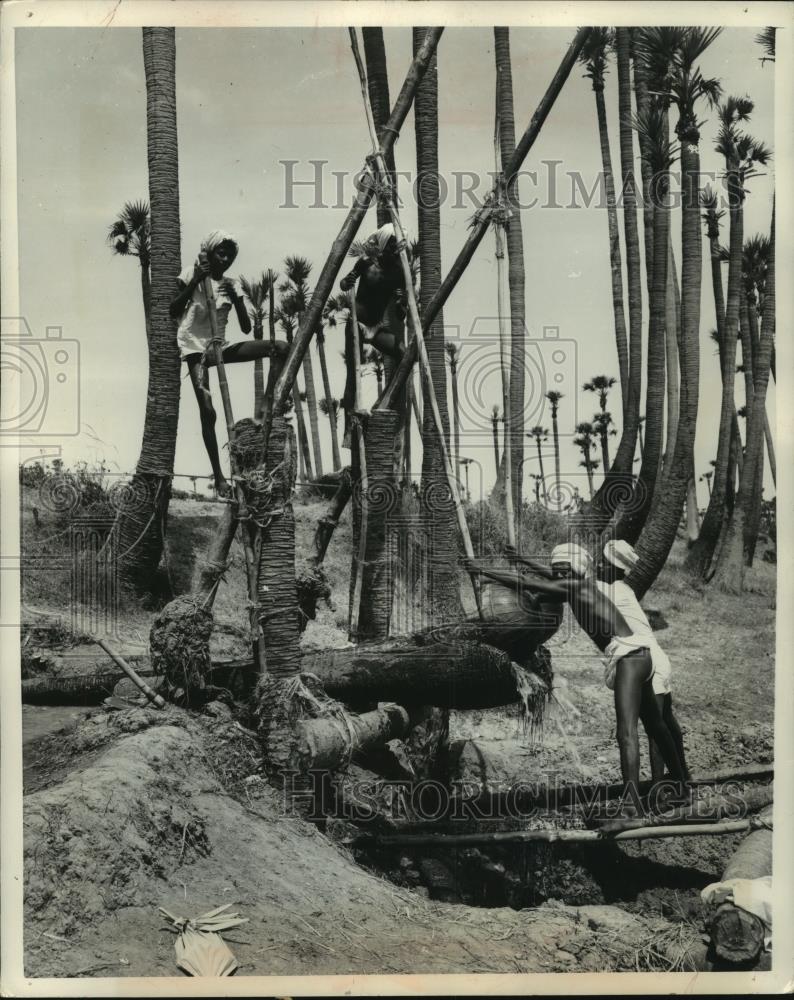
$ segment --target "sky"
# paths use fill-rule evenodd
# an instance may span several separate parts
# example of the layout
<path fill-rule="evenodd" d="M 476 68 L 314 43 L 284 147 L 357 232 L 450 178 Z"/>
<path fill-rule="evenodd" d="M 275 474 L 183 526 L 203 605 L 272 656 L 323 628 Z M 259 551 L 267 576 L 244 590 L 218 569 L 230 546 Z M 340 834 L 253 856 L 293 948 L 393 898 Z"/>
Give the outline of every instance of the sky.
<path fill-rule="evenodd" d="M 148 198 L 145 85 L 140 29 L 22 28 L 16 30 L 16 61 L 20 308 L 35 338 L 44 338 L 47 327 L 60 327 L 71 366 L 79 352 L 79 377 L 53 389 L 39 437 L 27 439 L 32 449 L 59 447 L 66 464 L 103 462 L 121 474 L 133 471 L 140 449 L 147 383 L 147 357 L 138 263 L 112 254 L 104 237 L 125 201 Z M 252 277 L 296 254 L 309 258 L 318 274 L 346 213 L 354 176 L 370 148 L 359 86 L 345 28 L 185 28 L 176 30 L 182 267 L 193 262 L 203 235 L 219 227 L 235 233 L 241 249 L 230 273 Z M 522 188 L 528 339 L 526 423 L 551 425 L 542 394 L 554 386 L 565 394 L 559 411 L 563 475 L 588 495 L 580 454 L 571 443 L 575 422 L 592 418 L 598 401 L 580 387 L 595 374 L 617 375 L 605 210 L 572 200 L 572 174 L 591 189 L 601 168 L 594 95 L 580 65 L 575 67 L 526 162 Z M 457 256 L 475 207 L 459 186 L 485 196 L 493 168 L 494 59 L 492 31 L 484 28 L 446 28 L 439 47 L 439 167 L 451 190 L 441 209 L 442 260 L 445 271 Z M 461 338 L 462 456 L 476 460 L 469 470 L 472 493 L 487 492 L 495 478 L 489 419 L 492 403 L 499 403 L 495 241 L 489 233 L 443 311 L 447 336 Z M 726 94 L 751 95 L 757 107 L 747 130 L 773 147 L 774 65 L 762 65 L 753 30 L 727 28 L 701 60 L 703 75 L 720 77 Z M 512 28 L 511 35 L 516 131 L 522 133 L 573 35 L 570 28 Z M 708 249 L 704 239 L 701 311 L 701 390 L 696 449 L 698 476 L 715 455 L 720 395 L 718 360 L 708 332 L 715 326 Z M 175 473 L 200 476 L 209 472 L 193 390 L 183 379 Z M 769 231 L 774 164 L 751 184 L 745 211 L 745 235 Z M 411 60 L 411 30 L 393 27 L 385 31 L 391 98 L 395 99 Z M 228 368 L 235 418 L 250 415 L 253 403 L 252 365 Z M 702 106 L 701 168 L 720 176 L 721 162 L 714 149 L 715 114 Z M 614 165 L 619 168 L 616 70 L 611 64 L 605 93 Z M 342 330 L 328 332 L 327 349 L 334 395 L 343 390 Z M 398 171 L 415 172 L 415 143 L 412 112 L 395 149 Z M 416 234 L 416 209 L 409 180 L 400 186 L 404 222 Z M 312 184 L 288 189 L 289 172 L 298 181 L 322 176 L 322 205 L 317 207 Z M 525 496 L 531 493 L 535 451 L 528 441 Z M 329 435 L 321 417 L 325 466 L 331 468 Z M 365 402 L 375 399 L 375 376 L 365 375 Z M 680 247 L 680 213 L 673 213 L 674 246 Z M 358 235 L 375 229 L 374 207 Z M 616 389 L 609 405 L 616 419 L 621 409 Z M 50 341 L 41 351 L 50 361 L 56 345 Z M 699 482 L 699 504 L 708 502 L 704 482 Z M 768 409 L 774 415 L 774 384 L 770 384 Z M 644 300 L 644 346 L 647 340 L 647 304 Z M 176 488 L 191 489 L 187 479 L 176 479 Z"/>

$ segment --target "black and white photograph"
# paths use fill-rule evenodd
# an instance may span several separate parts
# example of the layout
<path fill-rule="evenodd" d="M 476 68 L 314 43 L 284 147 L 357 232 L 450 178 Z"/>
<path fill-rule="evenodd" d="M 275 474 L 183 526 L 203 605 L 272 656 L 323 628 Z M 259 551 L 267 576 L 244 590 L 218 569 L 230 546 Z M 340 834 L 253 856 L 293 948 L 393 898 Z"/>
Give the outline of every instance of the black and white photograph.
<path fill-rule="evenodd" d="M 792 982 L 792 777 L 791 546 L 792 212 L 792 3 L 363 3 L 19 2 L 2 5 L 2 349 L 0 614 L 2 650 L 2 994 L 12 996 L 374 995 L 785 992 Z"/>

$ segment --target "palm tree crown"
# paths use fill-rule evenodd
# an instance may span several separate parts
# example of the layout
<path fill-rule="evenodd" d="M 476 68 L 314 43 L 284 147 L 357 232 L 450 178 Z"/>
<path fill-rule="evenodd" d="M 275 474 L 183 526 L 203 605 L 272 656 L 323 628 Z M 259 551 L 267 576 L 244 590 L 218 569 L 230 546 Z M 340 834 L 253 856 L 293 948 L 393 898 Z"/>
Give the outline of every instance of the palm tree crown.
<path fill-rule="evenodd" d="M 148 267 L 150 260 L 150 216 L 148 200 L 126 202 L 118 217 L 108 229 L 106 240 L 115 254 L 134 256 L 138 258 L 142 267 Z"/>

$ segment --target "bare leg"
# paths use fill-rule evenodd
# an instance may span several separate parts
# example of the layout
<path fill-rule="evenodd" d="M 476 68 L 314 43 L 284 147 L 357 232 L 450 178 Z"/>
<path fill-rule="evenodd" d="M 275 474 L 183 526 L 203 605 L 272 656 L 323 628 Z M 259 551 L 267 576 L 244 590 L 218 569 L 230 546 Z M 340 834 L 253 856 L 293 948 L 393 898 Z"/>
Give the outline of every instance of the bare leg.
<path fill-rule="evenodd" d="M 648 737 L 649 754 L 652 780 L 656 782 L 663 780 L 664 774 L 664 760 L 658 746 L 655 742 L 650 732 L 646 730 Z M 655 698 L 659 712 L 663 718 L 665 696 L 656 694 Z"/>
<path fill-rule="evenodd" d="M 252 361 L 261 358 L 275 356 L 283 359 L 288 351 L 289 346 L 286 341 L 278 340 L 273 344 L 267 339 L 236 343 L 225 347 L 223 353 L 224 365 Z M 208 367 L 214 365 L 214 361 L 208 358 L 206 362 Z"/>
<path fill-rule="evenodd" d="M 643 696 L 643 688 L 653 672 L 649 654 L 644 651 L 636 651 L 622 658 L 617 664 L 614 693 L 615 708 L 617 720 L 617 737 L 619 746 L 622 777 L 625 785 L 631 784 L 637 790 L 639 783 L 639 754 L 638 723 Z"/>
<path fill-rule="evenodd" d="M 219 496 L 227 498 L 232 494 L 229 485 L 221 470 L 217 440 L 215 432 L 216 413 L 212 401 L 207 370 L 201 363 L 201 355 L 195 353 L 188 360 L 189 373 L 198 404 L 200 416 L 203 441 L 210 461 L 215 482 L 215 486 Z"/>
<path fill-rule="evenodd" d="M 684 776 L 684 780 L 689 781 L 691 776 L 687 765 L 683 739 L 683 735 L 673 711 L 672 704 L 672 696 L 668 694 L 664 696 L 665 702 L 663 710 L 663 718 L 675 744 L 681 766 Z"/>
<path fill-rule="evenodd" d="M 376 330 L 370 341 L 374 347 L 383 354 L 393 358 L 398 363 L 402 357 L 403 351 L 395 336 L 388 331 L 387 327 Z"/>
<path fill-rule="evenodd" d="M 642 690 L 641 707 L 641 716 L 643 724 L 649 736 L 657 746 L 660 754 L 667 766 L 670 776 L 674 781 L 682 782 L 686 780 L 684 770 L 680 761 L 674 740 L 664 720 L 650 683 Z"/>

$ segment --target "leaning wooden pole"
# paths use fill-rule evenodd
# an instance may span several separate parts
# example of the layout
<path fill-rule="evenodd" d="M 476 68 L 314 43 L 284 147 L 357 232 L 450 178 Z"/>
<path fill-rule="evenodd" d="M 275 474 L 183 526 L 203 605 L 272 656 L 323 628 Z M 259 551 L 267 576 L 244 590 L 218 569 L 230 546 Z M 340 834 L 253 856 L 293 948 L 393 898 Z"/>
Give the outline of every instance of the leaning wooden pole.
<path fill-rule="evenodd" d="M 335 240 L 317 281 L 309 303 L 303 315 L 289 355 L 275 389 L 274 410 L 276 414 L 281 414 L 308 346 L 321 318 L 322 310 L 357 232 L 376 194 L 375 178 L 370 174 L 364 173 L 355 200 Z M 428 28 L 421 46 L 413 60 L 388 122 L 383 127 L 382 151 L 386 154 L 392 149 L 411 106 L 418 86 L 424 76 L 443 32 L 443 27 Z"/>
<path fill-rule="evenodd" d="M 413 329 L 421 371 L 446 474 L 448 488 L 455 507 L 456 515 L 466 555 L 473 559 L 474 553 L 468 526 L 459 491 L 458 479 L 453 469 L 445 436 L 432 377 L 430 363 L 425 344 L 407 251 L 405 233 L 389 186 L 389 176 L 382 149 L 379 143 L 369 98 L 365 72 L 354 29 L 350 27 L 351 46 L 359 75 L 367 122 L 373 146 L 375 164 L 380 182 L 387 190 L 387 200 L 398 247 L 405 285 L 410 323 Z M 479 590 L 475 576 L 470 575 L 478 609 L 482 614 Z"/>
<path fill-rule="evenodd" d="M 360 334 L 354 293 L 351 297 L 351 314 L 353 349 L 355 364 L 355 398 L 353 419 L 359 463 L 359 493 L 361 510 L 358 545 L 353 592 L 351 600 L 349 620 L 349 635 L 352 641 L 357 641 L 363 578 L 366 555 L 369 507 L 368 502 L 368 484 L 365 440 L 361 418 L 359 412 L 361 405 L 361 357 Z"/>
<path fill-rule="evenodd" d="M 244 520 L 249 516 L 244 489 L 241 481 L 238 458 L 234 447 L 235 431 L 231 399 L 223 361 L 222 340 L 219 335 L 216 310 L 216 304 L 211 280 L 208 276 L 204 281 L 204 286 L 212 335 L 211 347 L 217 371 L 227 429 L 231 469 L 236 500 L 236 520 Z M 243 535 L 249 603 L 249 620 L 252 644 L 260 675 L 265 676 L 266 669 L 265 645 L 257 611 L 257 569 L 252 540 L 246 523 L 243 529 Z"/>
<path fill-rule="evenodd" d="M 504 182 L 508 183 L 515 177 L 535 142 L 592 29 L 584 27 L 579 29 L 513 154 L 504 169 Z M 494 205 L 494 189 L 483 207 L 478 213 L 466 241 L 453 265 L 432 300 L 428 304 L 423 317 L 423 331 L 429 331 L 435 318 L 443 307 L 473 257 L 476 250 L 488 230 Z M 378 401 L 376 407 L 391 407 L 395 398 L 402 388 L 417 357 L 417 346 L 415 338 L 408 345 L 391 381 Z"/>

